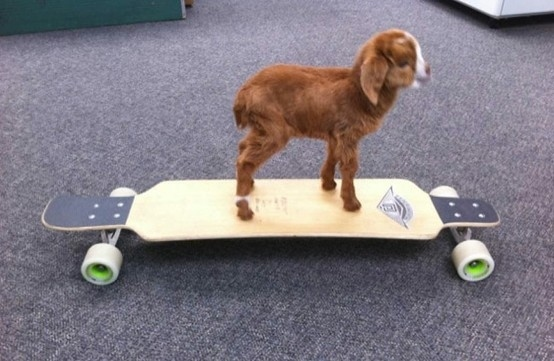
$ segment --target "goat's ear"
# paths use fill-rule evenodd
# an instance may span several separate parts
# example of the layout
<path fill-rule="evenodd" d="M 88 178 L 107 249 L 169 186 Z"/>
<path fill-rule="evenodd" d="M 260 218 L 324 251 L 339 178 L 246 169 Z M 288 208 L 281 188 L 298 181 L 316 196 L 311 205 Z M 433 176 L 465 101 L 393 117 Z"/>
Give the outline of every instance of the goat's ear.
<path fill-rule="evenodd" d="M 377 106 L 380 91 L 384 83 L 388 69 L 388 64 L 385 58 L 380 56 L 370 56 L 361 66 L 361 78 L 360 80 L 362 89 L 372 104 Z"/>

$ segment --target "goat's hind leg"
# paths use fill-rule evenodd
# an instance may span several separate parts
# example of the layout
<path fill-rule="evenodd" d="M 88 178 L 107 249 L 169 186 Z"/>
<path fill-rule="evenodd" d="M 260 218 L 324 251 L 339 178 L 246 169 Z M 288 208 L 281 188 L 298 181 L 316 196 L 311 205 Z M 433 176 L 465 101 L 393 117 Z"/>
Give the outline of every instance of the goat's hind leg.
<path fill-rule="evenodd" d="M 327 143 L 327 157 L 321 169 L 322 188 L 327 191 L 330 191 L 335 189 L 337 185 L 335 181 L 335 169 L 338 161 L 336 157 L 336 143 L 337 145 L 336 139 L 330 138 Z"/>
<path fill-rule="evenodd" d="M 253 175 L 259 167 L 273 155 L 283 148 L 287 143 L 286 139 L 282 139 L 270 136 L 266 133 L 257 132 L 253 130 L 242 140 L 239 146 L 239 155 L 237 159 L 236 170 L 237 185 L 235 202 L 238 208 L 238 217 L 243 220 L 249 220 L 253 218 L 254 213 L 250 207 L 248 197 L 252 190 L 254 182 Z"/>
<path fill-rule="evenodd" d="M 237 160 L 237 170 L 238 168 L 238 161 L 241 157 L 242 154 L 246 148 L 248 148 L 247 143 L 248 145 L 248 137 L 245 137 L 239 144 L 239 152 Z M 254 180 L 252 175 L 249 180 L 251 185 L 250 192 L 254 187 Z M 246 184 L 248 180 L 244 180 L 244 181 Z M 237 181 L 238 179 L 238 173 L 237 175 Z"/>

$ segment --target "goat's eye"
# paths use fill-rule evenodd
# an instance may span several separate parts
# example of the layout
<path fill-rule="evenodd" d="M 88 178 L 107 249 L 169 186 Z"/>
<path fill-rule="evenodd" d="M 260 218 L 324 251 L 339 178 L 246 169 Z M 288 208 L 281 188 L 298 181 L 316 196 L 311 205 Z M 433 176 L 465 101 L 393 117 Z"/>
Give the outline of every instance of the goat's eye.
<path fill-rule="evenodd" d="M 408 67 L 410 65 L 409 61 L 405 60 L 398 62 L 398 64 L 397 65 L 402 68 Z"/>

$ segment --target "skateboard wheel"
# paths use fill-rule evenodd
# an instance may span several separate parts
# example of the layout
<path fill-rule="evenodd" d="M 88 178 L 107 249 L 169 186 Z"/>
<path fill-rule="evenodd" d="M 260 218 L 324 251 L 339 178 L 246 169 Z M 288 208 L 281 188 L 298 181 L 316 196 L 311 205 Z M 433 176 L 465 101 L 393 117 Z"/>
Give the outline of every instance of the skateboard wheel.
<path fill-rule="evenodd" d="M 130 188 L 124 187 L 120 187 L 115 189 L 110 193 L 110 197 L 128 197 L 137 195 L 137 192 L 134 190 Z"/>
<path fill-rule="evenodd" d="M 455 247 L 452 253 L 452 260 L 459 276 L 466 281 L 479 281 L 485 279 L 493 272 L 495 264 L 486 246 L 481 242 L 477 240 L 468 240 L 460 243 Z"/>
<path fill-rule="evenodd" d="M 443 185 L 435 188 L 431 190 L 430 194 L 431 196 L 440 197 L 459 198 L 459 196 L 456 190 L 452 187 Z"/>
<path fill-rule="evenodd" d="M 89 282 L 98 285 L 107 285 L 113 283 L 118 277 L 123 258 L 119 249 L 112 245 L 104 243 L 98 243 L 89 248 L 81 267 L 81 272 L 84 278 Z"/>

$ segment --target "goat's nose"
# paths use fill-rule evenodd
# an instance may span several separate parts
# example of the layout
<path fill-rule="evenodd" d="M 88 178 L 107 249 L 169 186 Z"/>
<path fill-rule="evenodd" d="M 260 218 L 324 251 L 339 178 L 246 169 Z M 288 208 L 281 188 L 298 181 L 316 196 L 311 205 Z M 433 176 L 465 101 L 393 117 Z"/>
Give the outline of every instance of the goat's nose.
<path fill-rule="evenodd" d="M 429 64 L 427 62 L 425 65 L 425 72 L 427 76 L 430 76 L 431 74 L 431 68 Z"/>

